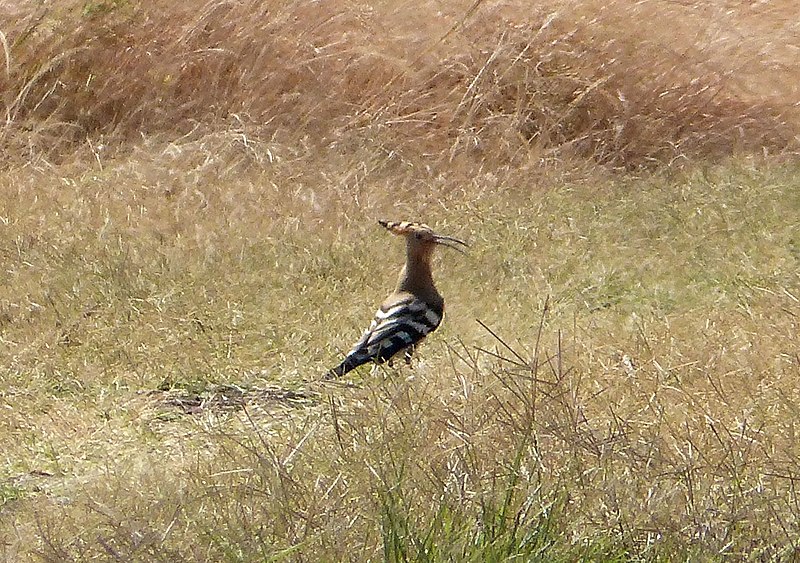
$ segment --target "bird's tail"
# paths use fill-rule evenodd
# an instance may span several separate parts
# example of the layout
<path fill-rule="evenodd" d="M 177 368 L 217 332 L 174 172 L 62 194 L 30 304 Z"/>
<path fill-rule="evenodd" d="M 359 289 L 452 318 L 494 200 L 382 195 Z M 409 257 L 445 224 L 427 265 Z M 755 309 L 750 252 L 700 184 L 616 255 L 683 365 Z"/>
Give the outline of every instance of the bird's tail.
<path fill-rule="evenodd" d="M 324 379 L 328 380 L 335 379 L 344 375 L 359 365 L 351 360 L 350 358 L 346 358 L 342 363 L 326 372 Z"/>

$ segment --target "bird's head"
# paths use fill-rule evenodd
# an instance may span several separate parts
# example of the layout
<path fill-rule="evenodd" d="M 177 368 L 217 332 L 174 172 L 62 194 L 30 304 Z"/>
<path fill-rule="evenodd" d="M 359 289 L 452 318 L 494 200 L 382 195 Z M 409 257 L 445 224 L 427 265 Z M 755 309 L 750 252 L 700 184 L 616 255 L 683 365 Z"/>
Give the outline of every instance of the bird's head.
<path fill-rule="evenodd" d="M 465 254 L 464 247 L 470 246 L 465 242 L 456 238 L 438 234 L 433 231 L 430 227 L 424 224 L 415 222 L 396 222 L 379 220 L 380 224 L 392 233 L 396 235 L 405 237 L 409 254 L 429 256 L 433 248 L 437 245 L 443 245 Z"/>

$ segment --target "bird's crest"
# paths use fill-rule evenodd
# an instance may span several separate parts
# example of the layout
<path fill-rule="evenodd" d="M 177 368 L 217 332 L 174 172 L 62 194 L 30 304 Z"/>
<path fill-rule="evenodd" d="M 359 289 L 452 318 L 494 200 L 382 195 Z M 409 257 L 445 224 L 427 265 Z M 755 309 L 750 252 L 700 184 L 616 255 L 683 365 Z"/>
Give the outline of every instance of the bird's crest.
<path fill-rule="evenodd" d="M 399 222 L 379 220 L 378 223 L 394 234 L 401 236 L 413 236 L 425 242 L 447 246 L 463 253 L 463 247 L 470 246 L 465 242 L 456 238 L 438 234 L 434 232 L 432 228 L 423 223 L 404 221 Z"/>
<path fill-rule="evenodd" d="M 405 221 L 400 222 L 379 220 L 378 223 L 394 234 L 403 236 L 419 232 L 431 235 L 434 234 L 433 230 L 427 225 L 422 223 Z"/>

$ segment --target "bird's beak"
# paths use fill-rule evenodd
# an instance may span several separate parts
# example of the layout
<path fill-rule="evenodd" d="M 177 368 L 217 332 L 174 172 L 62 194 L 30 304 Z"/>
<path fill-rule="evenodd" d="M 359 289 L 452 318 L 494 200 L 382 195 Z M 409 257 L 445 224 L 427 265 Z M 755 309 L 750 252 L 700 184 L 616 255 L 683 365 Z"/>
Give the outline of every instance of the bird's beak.
<path fill-rule="evenodd" d="M 463 254 L 466 254 L 465 250 L 461 247 L 468 247 L 469 245 L 465 242 L 459 239 L 452 237 L 441 235 L 435 235 L 434 239 L 435 243 L 443 245 L 455 250 Z"/>

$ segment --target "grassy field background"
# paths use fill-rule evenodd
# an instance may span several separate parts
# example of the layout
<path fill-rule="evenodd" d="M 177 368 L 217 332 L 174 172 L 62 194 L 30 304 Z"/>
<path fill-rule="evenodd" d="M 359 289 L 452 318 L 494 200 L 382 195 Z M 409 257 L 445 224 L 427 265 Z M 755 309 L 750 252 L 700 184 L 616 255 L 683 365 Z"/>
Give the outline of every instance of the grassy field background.
<path fill-rule="evenodd" d="M 0 2 L 3 53 L 0 197 L 0 552 L 5 561 L 509 561 L 790 561 L 800 557 L 800 387 L 800 179 L 797 156 L 800 121 L 800 31 L 793 2 L 645 2 L 619 1 L 471 2 L 76 2 Z M 360 334 L 403 263 L 402 243 L 376 225 L 379 219 L 420 220 L 472 244 L 468 256 L 440 251 L 434 271 L 448 307 L 445 322 L 423 347 L 413 367 L 364 369 L 339 384 L 318 381 Z"/>

